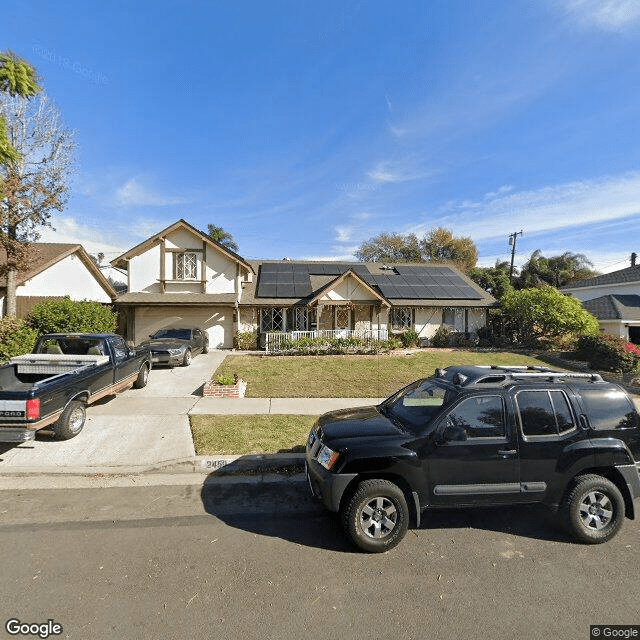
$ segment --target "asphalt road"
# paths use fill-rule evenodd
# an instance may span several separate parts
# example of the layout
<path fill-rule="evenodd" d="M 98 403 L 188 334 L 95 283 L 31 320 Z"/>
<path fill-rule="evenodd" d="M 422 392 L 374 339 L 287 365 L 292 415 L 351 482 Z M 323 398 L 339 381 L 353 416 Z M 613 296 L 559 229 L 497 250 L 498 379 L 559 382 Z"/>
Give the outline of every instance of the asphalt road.
<path fill-rule="evenodd" d="M 627 521 L 620 536 L 605 545 L 585 546 L 572 543 L 557 527 L 553 516 L 540 507 L 438 512 L 394 550 L 381 556 L 354 552 L 341 533 L 338 522 L 309 498 L 304 483 L 291 479 L 272 484 L 251 484 L 232 479 L 223 482 L 143 487 L 0 491 L 0 534 L 2 577 L 0 584 L 0 637 L 9 637 L 4 624 L 12 617 L 28 623 L 43 623 L 50 619 L 63 626 L 62 638 L 86 639 L 285 638 L 449 639 L 459 638 L 588 640 L 590 624 L 640 624 L 640 523 Z"/>

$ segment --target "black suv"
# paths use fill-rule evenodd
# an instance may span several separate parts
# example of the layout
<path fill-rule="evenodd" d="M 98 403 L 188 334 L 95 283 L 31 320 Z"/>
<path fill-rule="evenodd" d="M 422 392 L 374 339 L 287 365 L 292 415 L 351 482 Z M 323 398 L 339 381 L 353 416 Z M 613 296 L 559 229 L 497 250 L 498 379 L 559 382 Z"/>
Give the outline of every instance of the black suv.
<path fill-rule="evenodd" d="M 573 537 L 587 544 L 609 541 L 621 528 L 625 516 L 634 519 L 634 499 L 640 495 L 640 418 L 629 396 L 617 385 L 603 381 L 599 375 L 559 372 L 541 367 L 456 366 L 437 370 L 433 377 L 416 381 L 377 406 L 330 412 L 320 417 L 309 434 L 306 450 L 307 476 L 311 489 L 330 511 L 340 512 L 346 533 L 360 549 L 380 553 L 400 543 L 410 523 L 419 527 L 421 512 L 427 508 L 482 506 L 523 503 L 542 503 L 561 513 Z"/>

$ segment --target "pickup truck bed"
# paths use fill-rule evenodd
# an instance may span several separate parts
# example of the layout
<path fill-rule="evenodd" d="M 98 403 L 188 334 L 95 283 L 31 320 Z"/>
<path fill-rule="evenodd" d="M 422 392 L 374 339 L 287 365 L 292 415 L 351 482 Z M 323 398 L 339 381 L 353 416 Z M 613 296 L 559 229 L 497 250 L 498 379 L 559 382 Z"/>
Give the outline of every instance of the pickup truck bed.
<path fill-rule="evenodd" d="M 145 386 L 150 368 L 149 351 L 135 351 L 128 348 L 121 337 L 114 334 L 49 334 L 40 339 L 34 353 L 16 357 L 0 369 L 0 442 L 21 442 L 34 439 L 36 430 L 51 426 L 59 439 L 68 439 L 78 434 L 84 425 L 86 406 L 107 395 L 112 395 L 132 386 L 140 387 Z"/>

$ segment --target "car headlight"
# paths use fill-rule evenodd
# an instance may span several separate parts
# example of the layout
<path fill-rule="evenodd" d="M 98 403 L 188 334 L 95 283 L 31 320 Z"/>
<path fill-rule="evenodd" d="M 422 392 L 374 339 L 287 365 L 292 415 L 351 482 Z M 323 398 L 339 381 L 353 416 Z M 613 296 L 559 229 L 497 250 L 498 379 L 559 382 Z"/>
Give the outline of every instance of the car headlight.
<path fill-rule="evenodd" d="M 316 458 L 319 463 L 328 470 L 331 470 L 335 465 L 339 457 L 339 453 L 332 450 L 328 447 L 326 445 L 322 445 L 318 453 Z"/>
<path fill-rule="evenodd" d="M 179 348 L 175 348 L 173 349 L 169 349 L 169 353 L 174 356 L 176 355 L 180 355 L 182 350 Z"/>

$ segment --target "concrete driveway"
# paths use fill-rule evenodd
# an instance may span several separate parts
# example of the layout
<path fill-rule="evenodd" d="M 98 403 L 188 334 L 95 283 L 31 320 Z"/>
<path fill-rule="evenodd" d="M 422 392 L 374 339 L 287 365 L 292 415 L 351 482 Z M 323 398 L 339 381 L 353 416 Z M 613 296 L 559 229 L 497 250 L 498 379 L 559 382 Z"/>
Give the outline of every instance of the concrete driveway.
<path fill-rule="evenodd" d="M 69 441 L 59 442 L 44 434 L 38 434 L 35 441 L 14 445 L 0 443 L 0 472 L 65 471 L 92 473 L 130 467 L 149 466 L 172 460 L 191 458 L 195 455 L 189 424 L 188 414 L 200 397 L 202 386 L 229 353 L 225 351 L 212 351 L 196 356 L 189 367 L 161 368 L 151 370 L 148 386 L 143 389 L 131 389 L 119 395 L 106 398 L 89 407 L 85 427 L 79 435 Z"/>

